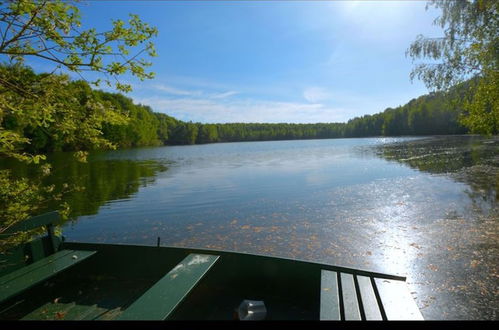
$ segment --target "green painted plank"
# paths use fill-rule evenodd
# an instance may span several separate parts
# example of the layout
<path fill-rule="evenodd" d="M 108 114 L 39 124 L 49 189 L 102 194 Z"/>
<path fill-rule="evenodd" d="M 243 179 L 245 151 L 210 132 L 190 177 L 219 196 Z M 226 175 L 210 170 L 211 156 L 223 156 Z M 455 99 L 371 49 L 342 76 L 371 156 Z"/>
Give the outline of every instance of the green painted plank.
<path fill-rule="evenodd" d="M 98 320 L 98 318 L 106 312 L 107 312 L 107 309 L 104 308 L 95 304 L 91 306 L 90 306 L 89 310 L 85 315 L 81 315 L 83 316 L 79 319 L 84 321 L 87 320 Z"/>
<path fill-rule="evenodd" d="M 69 311 L 75 306 L 74 302 L 66 303 L 56 303 L 50 302 L 41 306 L 22 318 L 22 320 L 63 320 L 68 311 Z"/>
<path fill-rule="evenodd" d="M 423 320 L 423 317 L 420 311 L 410 293 L 406 283 L 404 281 L 400 281 L 376 278 L 375 283 L 377 288 L 388 320 Z"/>
<path fill-rule="evenodd" d="M 64 250 L 31 264 L 3 277 L 9 277 L 0 286 L 0 302 L 20 293 L 70 267 L 82 261 L 96 253 L 96 251 L 78 251 Z"/>
<path fill-rule="evenodd" d="M 54 319 L 71 320 L 81 320 L 85 319 L 89 315 L 96 315 L 98 313 L 102 313 L 104 309 L 99 309 L 96 304 L 91 305 L 78 303 L 78 302 L 71 302 L 71 308 L 68 309 L 63 313 L 58 316 Z"/>
<path fill-rule="evenodd" d="M 109 309 L 99 307 L 95 304 L 91 305 L 84 305 L 73 302 L 66 303 L 55 303 L 53 302 L 47 303 L 31 312 L 23 317 L 22 320 L 92 320 L 102 314 L 106 313 Z"/>
<path fill-rule="evenodd" d="M 24 252 L 26 253 L 24 257 L 25 257 L 25 261 L 29 262 L 25 265 L 29 265 L 45 258 L 48 256 L 53 254 L 57 252 L 56 250 L 52 251 L 48 250 L 47 252 L 45 248 L 44 247 L 44 243 L 42 239 L 37 239 L 39 240 L 34 240 L 28 243 L 25 247 Z"/>
<path fill-rule="evenodd" d="M 11 234 L 20 231 L 26 231 L 34 229 L 51 224 L 57 225 L 61 221 L 61 217 L 57 211 L 53 211 L 27 219 L 16 224 L 10 227 L 2 233 L 2 235 Z"/>
<path fill-rule="evenodd" d="M 25 266 L 11 273 L 5 275 L 0 278 L 0 286 L 16 278 L 20 277 L 37 269 L 45 266 L 45 265 L 74 252 L 73 250 L 62 250 L 58 252 L 43 259 L 37 261 L 31 264 Z"/>
<path fill-rule="evenodd" d="M 165 320 L 214 264 L 218 260 L 219 256 L 198 254 L 190 254 L 167 274 L 155 284 L 136 301 L 123 312 L 118 319 L 123 320 Z"/>
<path fill-rule="evenodd" d="M 382 316 L 375 294 L 371 281 L 371 277 L 361 276 L 357 276 L 357 281 L 359 285 L 359 289 L 363 308 L 366 320 L 382 320 Z"/>
<path fill-rule="evenodd" d="M 356 291 L 354 281 L 353 274 L 341 273 L 341 282 L 343 301 L 345 320 L 361 320 L 360 310 L 359 309 Z"/>
<path fill-rule="evenodd" d="M 108 320 L 114 320 L 119 319 L 119 316 L 123 314 L 123 310 L 119 307 L 117 307 L 107 311 L 98 317 L 98 320 L 103 320 L 101 321 Z"/>
<path fill-rule="evenodd" d="M 320 320 L 340 320 L 340 306 L 338 286 L 337 279 L 337 273 L 332 271 L 321 270 L 321 283 L 320 306 Z"/>

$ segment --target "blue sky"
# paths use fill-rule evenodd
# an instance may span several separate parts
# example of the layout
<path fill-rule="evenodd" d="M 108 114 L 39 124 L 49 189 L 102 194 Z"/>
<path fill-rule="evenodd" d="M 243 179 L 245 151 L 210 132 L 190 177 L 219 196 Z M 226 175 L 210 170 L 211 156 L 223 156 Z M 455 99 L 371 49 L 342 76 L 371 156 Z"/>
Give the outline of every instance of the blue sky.
<path fill-rule="evenodd" d="M 80 5 L 84 23 L 99 29 L 108 29 L 112 18 L 127 18 L 128 13 L 138 14 L 143 20 L 158 28 L 159 34 L 154 40 L 159 56 L 152 59 L 156 78 L 142 82 L 130 77 L 123 77 L 135 88 L 129 95 L 134 101 L 149 105 L 157 112 L 163 112 L 182 120 L 207 123 L 238 122 L 291 122 L 296 123 L 343 122 L 354 117 L 378 112 L 407 103 L 411 99 L 428 92 L 420 81 L 410 82 L 409 74 L 413 66 L 411 59 L 405 57 L 405 51 L 418 34 L 437 37 L 443 33 L 431 23 L 438 13 L 425 9 L 426 1 L 272 1 L 266 2 L 206 1 L 194 2 L 150 1 L 102 2 L 92 1 Z"/>

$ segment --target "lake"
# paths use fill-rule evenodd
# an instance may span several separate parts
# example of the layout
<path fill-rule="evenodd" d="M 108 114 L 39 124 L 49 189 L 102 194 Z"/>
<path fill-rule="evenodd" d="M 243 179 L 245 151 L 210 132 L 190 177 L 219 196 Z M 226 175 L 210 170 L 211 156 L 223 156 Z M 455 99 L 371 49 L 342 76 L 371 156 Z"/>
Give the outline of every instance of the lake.
<path fill-rule="evenodd" d="M 84 188 L 66 195 L 65 200 L 71 205 L 74 219 L 66 223 L 62 230 L 68 241 L 119 243 L 155 245 L 159 236 L 162 245 L 229 250 L 308 260 L 382 272 L 406 275 L 411 292 L 426 319 L 496 319 L 499 306 L 498 237 L 499 139 L 474 136 L 373 138 L 253 142 L 143 148 L 91 153 L 88 163 L 75 163 L 69 153 L 56 153 L 48 157 L 54 169 L 47 181 L 59 185 L 65 182 Z M 31 169 L 18 166 L 14 169 L 19 175 L 29 175 Z"/>

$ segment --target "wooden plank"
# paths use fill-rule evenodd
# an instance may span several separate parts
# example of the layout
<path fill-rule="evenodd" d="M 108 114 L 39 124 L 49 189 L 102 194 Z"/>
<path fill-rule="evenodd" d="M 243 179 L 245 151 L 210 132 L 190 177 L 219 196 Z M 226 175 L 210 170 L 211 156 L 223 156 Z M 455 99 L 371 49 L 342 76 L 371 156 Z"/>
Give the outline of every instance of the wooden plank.
<path fill-rule="evenodd" d="M 0 278 L 0 285 L 4 284 L 16 278 L 24 275 L 44 266 L 46 264 L 54 261 L 65 256 L 74 252 L 74 250 L 62 250 L 54 254 L 49 256 L 45 258 L 23 267 L 15 271 L 5 275 Z"/>
<path fill-rule="evenodd" d="M 357 276 L 357 281 L 359 285 L 359 291 L 366 320 L 382 320 L 382 316 L 371 281 L 371 277 L 361 276 Z"/>
<path fill-rule="evenodd" d="M 62 250 L 55 254 L 6 275 L 0 279 L 0 302 L 5 300 L 28 289 L 37 284 L 44 281 L 62 271 L 82 261 L 96 253 L 96 251 L 82 251 Z"/>
<path fill-rule="evenodd" d="M 97 304 L 87 305 L 79 303 L 75 303 L 63 316 L 63 320 L 77 320 L 92 319 L 105 311 L 103 308 L 98 308 Z"/>
<path fill-rule="evenodd" d="M 218 260 L 219 256 L 198 254 L 190 254 L 181 262 L 147 291 L 118 317 L 119 320 L 163 320 L 167 318 L 214 264 Z"/>
<path fill-rule="evenodd" d="M 80 320 L 84 320 L 82 321 L 89 320 L 96 320 L 100 316 L 106 312 L 106 309 L 103 307 L 96 304 L 95 304 L 90 307 L 88 312 L 84 315 L 82 315 Z"/>
<path fill-rule="evenodd" d="M 27 243 L 24 250 L 25 254 L 25 262 L 26 262 L 24 266 L 31 265 L 31 264 L 43 259 L 55 253 L 57 251 L 50 250 L 46 252 L 44 246 L 44 244 L 43 239 L 36 239 L 32 241 Z"/>
<path fill-rule="evenodd" d="M 92 320 L 109 310 L 105 308 L 99 307 L 95 304 L 91 305 L 84 305 L 78 304 L 73 301 L 66 303 L 57 303 L 51 302 L 43 305 L 23 317 L 22 320 Z"/>
<path fill-rule="evenodd" d="M 63 320 L 69 311 L 75 306 L 75 302 L 63 303 L 54 303 L 50 302 L 45 304 L 34 311 L 23 317 L 22 320 Z"/>
<path fill-rule="evenodd" d="M 423 317 L 420 311 L 410 293 L 406 283 L 404 281 L 400 281 L 376 278 L 375 283 L 381 298 L 382 304 L 388 320 L 423 320 Z"/>
<path fill-rule="evenodd" d="M 26 231 L 34 229 L 51 224 L 57 225 L 61 221 L 61 217 L 57 211 L 52 211 L 54 212 L 50 212 L 30 218 L 13 225 L 3 232 L 2 235 L 11 234 L 20 231 Z"/>
<path fill-rule="evenodd" d="M 354 281 L 353 274 L 341 273 L 341 282 L 343 301 L 345 320 L 361 320 L 361 317 L 358 302 Z"/>
<path fill-rule="evenodd" d="M 338 273 L 326 270 L 321 270 L 321 283 L 320 306 L 320 320 L 340 320 L 340 306 L 339 293 L 337 279 L 337 274 Z"/>

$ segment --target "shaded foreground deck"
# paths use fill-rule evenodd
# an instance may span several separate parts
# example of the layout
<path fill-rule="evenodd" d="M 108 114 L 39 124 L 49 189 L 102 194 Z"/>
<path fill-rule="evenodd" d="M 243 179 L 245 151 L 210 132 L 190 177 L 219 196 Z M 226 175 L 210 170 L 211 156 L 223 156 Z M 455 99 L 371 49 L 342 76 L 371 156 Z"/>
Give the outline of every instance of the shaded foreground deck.
<path fill-rule="evenodd" d="M 421 320 L 422 316 L 405 284 L 405 277 L 295 260 L 223 251 L 162 247 L 65 242 L 53 232 L 53 226 L 61 219 L 56 211 L 26 220 L 1 235 L 10 235 L 16 231 L 23 231 L 44 226 L 48 235 L 27 243 L 0 257 L 0 319 L 47 320 L 227 320 L 235 319 L 235 310 L 243 300 L 263 301 L 266 307 L 266 320 Z"/>
<path fill-rule="evenodd" d="M 242 300 L 264 300 L 267 310 L 267 320 L 358 320 L 423 319 L 407 288 L 404 277 L 285 259 L 228 252 L 176 248 L 142 246 L 76 243 L 62 243 L 64 250 L 81 251 L 97 251 L 92 256 L 4 301 L 0 305 L 0 319 L 51 320 L 104 320 L 127 319 L 212 320 L 233 319 L 235 310 Z M 180 264 L 187 266 L 197 256 L 212 258 L 208 267 L 194 275 L 190 272 L 174 275 Z M 166 296 L 161 294 L 166 290 L 180 291 Z M 190 282 L 181 288 L 182 281 Z M 139 312 L 131 313 L 132 308 Z"/>

